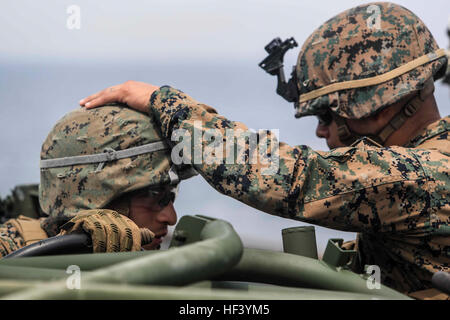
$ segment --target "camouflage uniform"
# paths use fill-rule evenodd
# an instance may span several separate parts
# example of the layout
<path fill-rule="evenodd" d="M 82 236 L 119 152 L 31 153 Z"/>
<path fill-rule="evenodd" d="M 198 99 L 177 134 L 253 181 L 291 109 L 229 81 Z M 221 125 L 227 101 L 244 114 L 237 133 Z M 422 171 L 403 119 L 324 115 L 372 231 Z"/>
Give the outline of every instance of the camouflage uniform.
<path fill-rule="evenodd" d="M 397 102 L 415 90 L 421 90 L 431 77 L 437 79 L 443 76 L 446 70 L 446 54 L 444 49 L 440 49 L 428 28 L 416 15 L 407 9 L 391 3 L 370 3 L 347 10 L 328 20 L 308 37 L 301 49 L 296 66 L 296 72 L 300 94 L 296 116 L 316 115 L 329 109 L 340 116 L 351 119 L 361 119 Z M 332 86 L 340 86 L 344 84 L 346 86 L 332 91 Z"/>
<path fill-rule="evenodd" d="M 89 232 L 100 240 L 93 243 L 94 252 L 139 250 L 142 244 L 150 243 L 154 235 L 148 229 L 140 228 L 129 218 L 129 199 L 135 193 L 141 194 L 146 192 L 151 196 L 163 191 L 171 196 L 162 201 L 173 201 L 176 186 L 182 179 L 190 177 L 194 172 L 185 167 L 177 169 L 172 167 L 167 145 L 162 139 L 148 116 L 132 110 L 112 105 L 94 110 L 78 109 L 69 113 L 57 122 L 42 145 L 41 156 L 41 181 L 39 187 L 39 204 L 47 217 L 38 220 L 25 217 L 8 220 L 4 225 L 0 225 L 0 257 L 5 255 L 37 240 L 56 235 L 74 232 Z M 31 235 L 39 232 L 40 239 L 34 238 L 29 242 Z M 100 162 L 92 158 L 99 156 L 106 158 Z M 33 221 L 33 229 L 21 226 L 28 225 Z M 60 163 L 68 160 L 76 163 Z M 105 233 L 107 238 L 103 239 L 101 233 Z M 80 161 L 80 156 L 88 162 Z"/>
<path fill-rule="evenodd" d="M 169 146 L 161 137 L 150 118 L 142 113 L 115 105 L 110 105 L 94 110 L 80 109 L 74 110 L 58 121 L 43 143 L 41 154 L 41 180 L 39 188 L 39 197 L 41 208 L 49 217 L 41 224 L 49 235 L 83 232 L 91 234 L 94 252 L 129 251 L 141 250 L 142 246 L 151 243 L 156 234 L 145 227 L 140 228 L 135 221 L 128 217 L 132 197 L 137 195 L 147 197 L 157 197 L 160 207 L 166 207 L 175 197 L 179 181 L 197 172 L 176 167 L 171 163 Z"/>
<path fill-rule="evenodd" d="M 6 256 L 8 254 L 23 247 L 25 245 L 22 237 L 16 228 L 8 221 L 0 225 L 0 257 Z"/>
<path fill-rule="evenodd" d="M 356 245 L 359 255 L 359 266 L 376 263 L 381 269 L 383 283 L 402 292 L 411 292 L 430 288 L 433 273 L 440 270 L 449 272 L 450 256 L 450 141 L 449 136 L 450 118 L 446 117 L 430 125 L 404 146 L 381 147 L 362 137 L 349 147 L 336 148 L 328 152 L 315 151 L 304 145 L 292 147 L 284 143 L 279 143 L 278 155 L 279 159 L 278 169 L 274 174 L 266 175 L 267 164 L 261 162 L 229 163 L 224 160 L 217 163 L 198 162 L 186 157 L 215 190 L 267 213 L 341 230 L 359 233 Z M 327 21 L 307 39 L 299 55 L 296 71 L 299 98 L 296 102 L 297 116 L 319 115 L 330 110 L 334 117 L 357 119 L 370 116 L 415 92 L 414 108 L 418 109 L 423 101 L 422 92 L 426 91 L 432 78 L 437 79 L 445 73 L 447 59 L 422 21 L 406 8 L 390 3 L 373 3 L 349 9 Z M 196 130 L 202 134 L 213 128 L 223 134 L 225 144 L 232 143 L 225 132 L 230 129 L 248 131 L 243 123 L 230 121 L 178 90 L 165 86 L 152 94 L 149 105 L 149 112 L 160 125 L 164 137 L 170 138 L 176 129 L 184 129 L 193 137 Z M 258 133 L 256 139 L 270 145 L 278 145 L 276 138 L 269 133 Z M 247 142 L 241 143 L 248 161 L 253 151 Z M 202 140 L 203 148 L 207 148 L 208 142 Z M 224 154 L 232 148 L 224 147 Z"/>
<path fill-rule="evenodd" d="M 383 272 L 383 283 L 400 291 L 415 291 L 430 287 L 430 280 L 433 273 L 439 270 L 449 271 L 450 255 L 449 219 L 450 215 L 450 141 L 449 136 L 450 118 L 446 117 L 432 124 L 405 147 L 382 148 L 373 146 L 364 139 L 352 147 L 337 148 L 328 152 L 315 151 L 304 145 L 292 147 L 284 143 L 279 144 L 279 169 L 274 175 L 263 175 L 264 165 L 247 163 L 195 164 L 196 170 L 218 191 L 267 213 L 336 229 L 360 233 L 358 247 L 362 264 L 378 264 Z M 162 134 L 170 138 L 173 131 L 180 128 L 189 131 L 215 129 L 225 134 L 225 129 L 248 129 L 244 124 L 231 121 L 213 112 L 206 110 L 205 106 L 178 90 L 168 87 L 163 87 L 152 95 L 150 102 L 151 112 L 161 124 Z M 264 137 L 258 136 L 262 139 L 277 139 L 269 135 Z M 203 140 L 205 149 L 208 144 Z M 194 123 L 203 125 L 194 127 Z"/>
<path fill-rule="evenodd" d="M 34 219 L 20 214 L 17 218 L 7 220 L 4 224 L 0 224 L 0 258 L 25 246 L 47 238 L 48 236 L 44 230 L 39 226 L 44 219 L 45 218 L 38 219 Z"/>
<path fill-rule="evenodd" d="M 157 193 L 166 188 L 173 188 L 186 176 L 178 173 L 172 165 L 167 144 L 161 138 L 149 117 L 139 112 L 113 105 L 93 110 L 78 109 L 71 112 L 58 121 L 43 143 L 41 153 L 41 182 L 39 188 L 39 197 L 41 208 L 49 217 L 42 225 L 49 235 L 54 235 L 59 232 L 60 226 L 81 213 L 93 209 L 112 209 L 126 216 L 128 215 L 128 201 L 131 193 L 146 190 L 151 193 Z M 76 159 L 82 156 L 90 162 L 84 163 L 80 162 L 46 166 L 42 164 L 57 159 Z M 90 161 L 90 157 L 107 157 L 101 161 L 96 160 Z M 133 151 L 138 152 L 121 157 L 120 153 Z"/>

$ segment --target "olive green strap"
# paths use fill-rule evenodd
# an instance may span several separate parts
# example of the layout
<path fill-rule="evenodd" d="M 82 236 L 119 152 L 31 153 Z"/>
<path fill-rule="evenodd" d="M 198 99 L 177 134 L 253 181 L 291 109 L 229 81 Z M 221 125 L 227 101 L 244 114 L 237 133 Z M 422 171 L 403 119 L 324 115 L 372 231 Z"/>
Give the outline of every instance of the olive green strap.
<path fill-rule="evenodd" d="M 339 115 L 333 114 L 333 117 L 337 125 L 338 134 L 340 141 L 347 145 L 351 145 L 355 141 L 363 136 L 367 136 L 378 143 L 382 146 L 390 136 L 404 124 L 406 120 L 414 115 L 428 96 L 434 92 L 434 84 L 433 79 L 430 78 L 425 84 L 423 89 L 418 92 L 418 94 L 408 101 L 400 111 L 389 121 L 387 125 L 376 134 L 360 135 L 353 132 L 347 125 L 344 118 L 340 117 Z"/>
<path fill-rule="evenodd" d="M 401 111 L 397 113 L 381 131 L 376 135 L 380 143 L 384 144 L 388 138 L 394 132 L 400 128 L 408 118 L 415 114 L 421 105 L 422 102 L 418 96 L 417 96 L 404 106 Z"/>

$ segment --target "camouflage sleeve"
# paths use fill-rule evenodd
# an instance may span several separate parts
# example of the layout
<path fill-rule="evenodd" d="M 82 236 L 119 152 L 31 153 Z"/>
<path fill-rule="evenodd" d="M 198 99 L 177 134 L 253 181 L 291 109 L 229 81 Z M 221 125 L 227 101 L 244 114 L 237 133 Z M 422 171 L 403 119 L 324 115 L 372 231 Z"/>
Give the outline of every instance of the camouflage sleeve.
<path fill-rule="evenodd" d="M 262 158 L 255 162 L 249 161 L 254 152 L 250 148 L 250 141 L 237 143 L 244 148 L 244 161 L 228 161 L 225 156 L 219 158 L 220 148 L 211 149 L 209 136 L 213 130 L 216 142 L 231 145 L 228 130 L 236 131 L 241 130 L 238 136 L 249 131 L 244 124 L 231 121 L 217 114 L 210 108 L 196 101 L 181 91 L 165 86 L 152 94 L 149 105 L 150 113 L 161 126 L 162 133 L 167 139 L 176 138 L 177 134 L 193 136 L 201 134 L 204 138 L 200 144 L 192 143 L 187 158 L 210 185 L 220 192 L 267 213 L 346 231 L 405 232 L 421 234 L 428 231 L 432 223 L 427 213 L 430 208 L 442 206 L 446 200 L 444 194 L 436 194 L 431 191 L 439 187 L 427 178 L 421 163 L 421 158 L 432 157 L 426 151 L 420 152 L 400 147 L 386 148 L 376 148 L 362 141 L 355 147 L 338 148 L 328 152 L 318 152 L 305 145 L 292 147 L 284 143 L 278 143 L 275 136 L 266 132 L 255 133 L 259 145 L 275 145 L 279 146 L 268 150 L 276 165 L 271 172 Z M 196 149 L 203 146 L 203 158 L 196 156 Z M 235 148 L 223 147 L 224 153 Z M 440 163 L 438 159 L 427 159 L 431 162 Z M 213 155 L 220 160 L 209 159 Z"/>
<path fill-rule="evenodd" d="M 17 229 L 13 225 L 7 221 L 5 224 L 0 224 L 0 257 L 4 257 L 10 253 L 23 247 L 25 244 L 24 240 Z"/>

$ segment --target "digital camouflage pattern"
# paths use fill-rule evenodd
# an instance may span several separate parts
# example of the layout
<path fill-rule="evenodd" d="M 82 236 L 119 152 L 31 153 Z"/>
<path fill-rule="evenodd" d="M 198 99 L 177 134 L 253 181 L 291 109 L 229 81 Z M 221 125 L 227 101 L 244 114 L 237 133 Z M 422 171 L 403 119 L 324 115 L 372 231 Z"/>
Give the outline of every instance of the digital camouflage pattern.
<path fill-rule="evenodd" d="M 376 2 L 355 7 L 339 14 L 324 23 L 308 37 L 299 53 L 296 70 L 300 95 L 310 92 L 328 85 L 353 80 L 367 79 L 384 74 L 420 57 L 434 52 L 439 48 L 430 31 L 414 13 L 396 4 L 383 2 Z M 366 117 L 381 109 L 398 101 L 412 92 L 423 88 L 425 81 L 434 76 L 435 80 L 444 75 L 447 59 L 445 56 L 423 65 L 389 81 L 376 85 L 355 89 L 342 90 L 323 95 L 311 100 L 297 104 L 297 117 L 322 113 L 329 108 L 342 117 L 356 119 Z"/>
<path fill-rule="evenodd" d="M 345 231 L 359 232 L 358 249 L 362 264 L 377 264 L 381 267 L 383 283 L 403 292 L 421 290 L 431 286 L 430 278 L 437 270 L 450 271 L 450 162 L 450 116 L 431 125 L 406 147 L 377 148 L 363 139 L 355 146 L 334 149 L 328 152 L 318 152 L 305 145 L 292 146 L 279 142 L 279 169 L 272 175 L 263 175 L 264 166 L 260 163 L 210 163 L 194 163 L 195 168 L 216 190 L 267 213 Z M 223 134 L 225 145 L 231 142 L 226 139 L 225 129 L 249 130 L 244 124 L 231 121 L 215 113 L 213 109 L 198 102 L 181 91 L 165 86 L 152 93 L 149 105 L 149 111 L 156 121 L 160 123 L 163 137 L 170 138 L 175 129 L 184 129 L 192 135 L 194 130 L 216 129 Z M 276 140 L 275 136 L 267 135 L 259 139 Z M 248 145 L 244 145 L 245 151 L 249 154 Z M 203 139 L 204 148 L 209 143 Z"/>
<path fill-rule="evenodd" d="M 20 214 L 17 218 L 7 220 L 4 224 L 0 224 L 0 258 L 27 245 L 32 244 L 40 240 L 46 239 L 48 236 L 44 230 L 42 229 L 40 225 L 44 218 L 38 219 L 34 219 Z"/>
<path fill-rule="evenodd" d="M 0 224 L 0 258 L 7 255 L 12 252 L 17 250 L 25 246 L 25 242 L 23 238 L 14 225 L 12 225 L 10 221 L 6 221 L 4 224 Z"/>
<path fill-rule="evenodd" d="M 109 203 L 123 194 L 143 188 L 152 186 L 157 188 L 169 185 L 171 181 L 169 171 L 171 166 L 170 149 L 153 152 L 105 163 L 100 171 L 98 163 L 55 168 L 41 169 L 41 179 L 39 189 L 39 199 L 42 210 L 50 216 L 43 226 L 48 234 L 55 235 L 58 231 L 56 227 L 69 220 L 82 210 L 105 208 Z M 111 148 L 117 151 L 162 140 L 160 135 L 147 115 L 130 109 L 116 106 L 107 106 L 102 108 L 88 110 L 84 108 L 80 108 L 69 113 L 58 121 L 47 137 L 42 146 L 41 159 L 51 159 L 74 156 L 96 154 L 104 152 L 105 148 Z"/>

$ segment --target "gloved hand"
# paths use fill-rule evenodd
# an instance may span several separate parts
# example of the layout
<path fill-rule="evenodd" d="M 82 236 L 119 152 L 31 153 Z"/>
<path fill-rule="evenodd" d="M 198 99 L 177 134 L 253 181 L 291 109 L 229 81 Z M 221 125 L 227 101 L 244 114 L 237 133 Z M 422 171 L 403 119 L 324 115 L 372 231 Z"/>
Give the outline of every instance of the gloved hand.
<path fill-rule="evenodd" d="M 101 209 L 83 211 L 62 226 L 60 235 L 85 232 L 91 235 L 93 247 L 93 252 L 108 252 L 131 251 L 136 251 L 140 250 L 142 246 L 151 242 L 155 235 L 148 228 L 140 228 L 130 219 L 112 210 Z"/>

